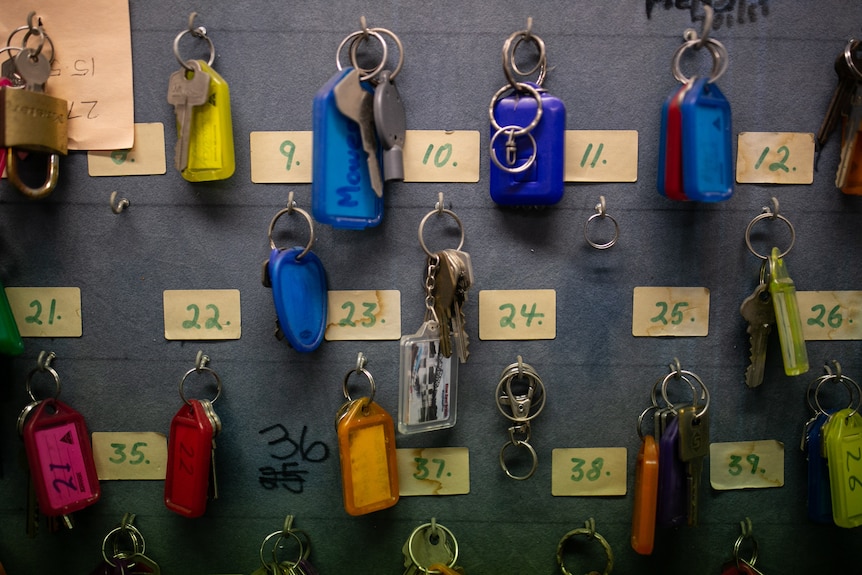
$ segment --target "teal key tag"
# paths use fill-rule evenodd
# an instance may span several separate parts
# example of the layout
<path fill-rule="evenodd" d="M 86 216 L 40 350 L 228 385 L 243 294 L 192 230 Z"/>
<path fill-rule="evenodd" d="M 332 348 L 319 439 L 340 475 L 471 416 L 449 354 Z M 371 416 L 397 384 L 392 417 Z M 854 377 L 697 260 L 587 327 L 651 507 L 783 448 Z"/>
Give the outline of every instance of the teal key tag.
<path fill-rule="evenodd" d="M 682 159 L 683 193 L 691 200 L 707 202 L 716 202 L 729 199 L 733 193 L 733 170 L 731 116 L 730 105 L 715 83 L 710 83 L 710 78 L 696 78 L 692 87 L 686 94 L 680 107 L 682 118 Z"/>
<path fill-rule="evenodd" d="M 368 82 L 360 81 L 358 70 L 347 66 L 334 75 L 316 94 L 313 103 L 313 151 L 312 211 L 317 221 L 339 228 L 362 229 L 378 225 L 382 221 L 383 199 L 383 182 L 380 163 L 381 152 L 376 138 L 373 114 L 374 90 Z"/>
<path fill-rule="evenodd" d="M 270 256 L 264 267 L 263 282 L 266 287 L 271 287 L 277 316 L 277 322 L 279 331 L 293 348 L 301 352 L 310 352 L 316 350 L 323 340 L 326 325 L 328 294 L 326 274 L 321 261 L 310 249 L 314 239 L 313 223 L 311 217 L 306 211 L 295 207 L 292 191 L 289 195 L 288 207 L 278 212 L 271 222 L 269 229 L 269 236 L 271 248 Z M 273 227 L 280 216 L 295 213 L 305 216 L 311 230 L 309 242 L 305 248 L 297 247 L 286 249 L 277 248 L 272 237 Z"/>
<path fill-rule="evenodd" d="M 401 337 L 400 342 L 399 396 L 398 431 L 403 434 L 407 434 L 441 429 L 454 426 L 456 421 L 458 358 L 457 354 L 443 355 L 440 348 L 440 332 L 438 322 L 433 320 L 424 322 L 416 334 Z"/>

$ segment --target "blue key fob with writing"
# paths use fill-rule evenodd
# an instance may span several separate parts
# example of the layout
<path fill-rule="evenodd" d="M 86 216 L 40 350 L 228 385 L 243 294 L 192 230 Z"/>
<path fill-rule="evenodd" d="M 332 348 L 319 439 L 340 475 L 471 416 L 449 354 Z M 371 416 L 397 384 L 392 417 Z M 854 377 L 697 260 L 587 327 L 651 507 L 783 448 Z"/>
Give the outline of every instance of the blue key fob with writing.
<path fill-rule="evenodd" d="M 834 524 L 832 508 L 831 490 L 829 477 L 828 462 L 822 451 L 822 429 L 830 415 L 823 413 L 819 413 L 809 427 L 806 434 L 808 479 L 807 499 L 808 505 L 808 516 L 811 521 L 827 524 Z"/>
<path fill-rule="evenodd" d="M 266 272 L 271 286 L 280 330 L 294 349 L 300 352 L 311 352 L 318 348 L 323 340 L 326 325 L 328 296 L 326 275 L 322 263 L 314 253 L 310 251 L 300 258 L 296 258 L 306 249 L 301 247 L 294 247 L 289 249 L 273 249 L 267 264 Z"/>
<path fill-rule="evenodd" d="M 316 221 L 338 228 L 351 229 L 362 229 L 375 226 L 381 222 L 383 209 L 382 180 L 375 192 L 376 179 L 380 177 L 379 158 L 383 155 L 374 135 L 373 113 L 362 107 L 363 114 L 352 114 L 357 117 L 368 114 L 363 123 L 371 131 L 364 136 L 358 120 L 347 117 L 340 109 L 339 102 L 343 109 L 354 112 L 349 106 L 357 107 L 366 100 L 373 111 L 374 88 L 366 82 L 358 82 L 356 78 L 357 71 L 351 67 L 347 67 L 334 75 L 315 95 L 313 103 L 313 151 L 312 212 Z M 378 149 L 375 157 L 370 160 L 364 145 L 364 138 L 374 138 L 374 144 Z M 376 162 L 376 178 L 372 184 L 373 173 L 370 166 Z"/>
<path fill-rule="evenodd" d="M 526 164 L 533 157 L 532 163 L 526 170 L 514 173 L 502 169 L 492 160 L 490 167 L 490 195 L 495 203 L 506 206 L 541 206 L 557 204 L 562 198 L 564 190 L 565 140 L 566 110 L 563 102 L 534 83 L 525 83 L 535 89 L 540 96 L 542 104 L 542 115 L 536 127 L 526 134 L 514 137 L 515 153 L 512 157 L 506 147 L 508 138 L 506 132 L 499 133 L 492 123 L 490 134 L 492 139 L 491 152 L 503 166 L 517 168 Z M 517 91 L 495 101 L 493 113 L 497 123 L 504 131 L 507 126 L 525 128 L 535 119 L 538 105 L 535 96 L 525 91 Z"/>
<path fill-rule="evenodd" d="M 733 170 L 731 116 L 730 104 L 715 84 L 710 84 L 707 78 L 698 78 L 685 96 L 681 106 L 682 122 L 682 139 L 683 183 L 685 195 L 691 200 L 707 202 L 717 202 L 729 199 L 733 193 Z"/>

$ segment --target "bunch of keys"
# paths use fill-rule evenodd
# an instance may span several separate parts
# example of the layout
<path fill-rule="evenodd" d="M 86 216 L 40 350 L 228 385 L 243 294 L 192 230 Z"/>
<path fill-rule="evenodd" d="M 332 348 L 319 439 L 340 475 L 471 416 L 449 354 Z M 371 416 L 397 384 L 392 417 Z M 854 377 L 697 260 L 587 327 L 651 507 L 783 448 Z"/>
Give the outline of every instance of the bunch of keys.
<path fill-rule="evenodd" d="M 847 409 L 854 405 L 854 392 L 857 392 L 862 403 L 862 389 L 851 379 L 843 374 L 839 363 L 833 360 L 834 372 L 828 365 L 824 365 L 824 374 L 811 382 L 806 393 L 806 400 L 813 413 L 812 417 L 805 424 L 800 448 L 806 454 L 808 479 L 807 502 L 808 518 L 815 523 L 834 524 L 828 461 L 824 450 L 823 435 L 824 425 L 838 409 L 824 409 L 820 396 L 824 384 L 830 382 L 835 384 L 842 383 L 851 397 Z"/>
<path fill-rule="evenodd" d="M 517 480 L 528 480 L 536 471 L 538 463 L 536 451 L 530 443 L 531 435 L 531 421 L 540 414 L 546 403 L 545 387 L 537 372 L 531 365 L 524 363 L 520 354 L 516 362 L 504 368 L 495 391 L 495 400 L 498 411 L 514 424 L 508 428 L 509 440 L 502 447 L 499 454 L 499 464 L 508 477 Z M 525 474 L 519 475 L 513 472 L 504 454 L 510 446 L 516 448 L 522 447 L 529 453 L 531 460 L 530 468 Z"/>
<path fill-rule="evenodd" d="M 56 187 L 59 175 L 59 156 L 68 154 L 68 101 L 45 94 L 46 83 L 51 74 L 51 67 L 54 56 L 54 46 L 42 26 L 41 19 L 35 17 L 35 11 L 28 14 L 28 24 L 17 28 L 9 38 L 8 43 L 20 32 L 25 32 L 22 47 L 8 45 L 0 50 L 9 52 L 9 58 L 2 64 L 2 75 L 5 80 L 0 88 L 0 138 L 0 148 L 8 151 L 5 156 L 8 180 L 24 195 L 33 199 L 40 199 L 49 195 Z M 19 166 L 24 152 L 36 161 L 44 160 L 47 153 L 47 169 L 43 182 L 34 187 L 23 181 L 23 172 L 35 171 L 35 166 Z M 35 48 L 27 47 L 28 40 L 35 35 L 38 41 Z M 51 51 L 50 58 L 45 49 L 46 42 Z M 11 51 L 18 51 L 12 56 Z"/>
<path fill-rule="evenodd" d="M 834 62 L 834 68 L 838 76 L 838 83 L 832 97 L 825 117 L 818 132 L 816 140 L 819 155 L 838 123 L 839 118 L 843 118 L 842 141 L 839 165 L 836 173 L 835 186 L 844 193 L 857 195 L 862 194 L 862 146 L 857 146 L 859 129 L 862 129 L 862 90 L 858 89 L 862 81 L 862 71 L 857 63 L 858 53 L 862 47 L 862 42 L 851 38 Z"/>
<path fill-rule="evenodd" d="M 262 282 L 265 287 L 271 288 L 277 316 L 276 338 L 286 338 L 291 347 L 300 352 L 312 352 L 323 342 L 326 326 L 328 302 L 326 273 L 320 260 L 311 250 L 314 240 L 313 220 L 306 210 L 296 207 L 294 192 L 289 192 L 287 207 L 279 211 L 270 222 L 268 234 L 271 249 L 270 258 L 263 263 Z M 297 213 L 305 218 L 309 226 L 309 240 L 305 248 L 295 247 L 288 249 L 277 248 L 273 238 L 274 225 L 282 215 L 290 215 Z"/>
<path fill-rule="evenodd" d="M 709 414 L 710 394 L 703 380 L 696 374 L 682 368 L 678 359 L 674 359 L 668 374 L 654 384 L 651 394 L 652 406 L 649 410 L 654 411 L 654 439 L 658 445 L 658 470 L 655 521 L 655 525 L 662 528 L 675 527 L 683 525 L 696 526 L 698 522 L 699 494 L 704 458 L 709 455 Z M 638 534 L 638 546 L 634 549 L 643 555 L 651 552 L 649 543 L 654 534 L 650 532 L 652 527 L 648 522 L 650 514 L 642 512 L 652 507 L 643 499 L 651 495 L 652 489 L 647 483 L 648 476 L 645 468 L 642 474 L 642 483 L 634 485 L 637 502 L 635 510 L 642 509 L 637 526 L 633 523 L 633 535 Z M 671 402 L 668 393 L 668 386 L 671 381 L 684 382 L 692 393 L 692 403 Z M 653 450 L 648 454 L 645 449 L 645 458 L 655 458 Z M 654 474 L 655 460 L 650 461 L 650 472 Z M 659 405 L 659 392 L 664 402 L 664 406 Z"/>
<path fill-rule="evenodd" d="M 207 500 L 211 493 L 213 499 L 218 499 L 218 488 L 216 476 L 215 451 L 216 447 L 215 437 L 222 431 L 222 423 L 211 405 L 221 396 L 222 382 L 217 373 L 208 366 L 209 357 L 198 352 L 196 366 L 185 373 L 179 383 L 179 394 L 183 404 L 172 420 L 170 428 L 164 498 L 167 508 L 183 516 L 191 518 L 202 516 L 205 511 Z M 184 386 L 190 375 L 207 373 L 214 378 L 217 390 L 213 400 L 185 398 Z"/>
<path fill-rule="evenodd" d="M 733 559 L 722 566 L 721 575 L 764 575 L 761 571 L 754 566 L 758 557 L 758 547 L 757 542 L 753 537 L 753 531 L 751 519 L 747 518 L 740 522 L 741 529 L 741 533 L 737 538 L 733 547 Z M 752 548 L 750 557 L 747 559 L 741 556 L 742 546 L 750 539 Z"/>
<path fill-rule="evenodd" d="M 394 81 L 402 67 L 404 56 L 401 40 L 392 32 L 384 28 L 368 28 L 363 15 L 360 30 L 352 33 L 343 39 L 336 53 L 337 73 L 316 93 L 313 104 L 313 148 L 312 211 L 316 220 L 338 228 L 361 229 L 378 225 L 382 219 L 384 182 L 404 180 L 403 149 L 406 132 L 406 117 L 402 101 Z M 358 63 L 358 50 L 371 37 L 378 42 L 382 53 L 379 63 L 371 69 L 362 68 Z M 399 53 L 398 62 L 393 70 L 387 69 L 388 47 L 384 35 L 394 42 Z M 347 46 L 352 66 L 341 67 L 341 52 Z"/>
<path fill-rule="evenodd" d="M 90 575 L 160 575 L 160 569 L 157 563 L 145 555 L 146 543 L 142 534 L 133 524 L 135 514 L 128 513 L 123 516 L 120 526 L 114 528 L 104 538 L 102 544 L 102 556 L 103 560 Z M 126 540 L 130 544 L 130 548 L 121 546 Z"/>
<path fill-rule="evenodd" d="M 462 250 L 465 237 L 461 219 L 452 211 L 445 208 L 442 192 L 434 209 L 421 220 L 418 233 L 420 245 L 426 254 L 425 295 L 426 315 L 417 333 L 403 336 L 400 341 L 399 398 L 399 431 L 406 434 L 450 427 L 456 423 L 458 362 L 465 363 L 469 354 L 464 307 L 468 292 L 474 281 L 470 255 Z M 457 248 L 431 252 L 424 241 L 424 227 L 431 216 L 444 214 L 454 218 L 460 230 L 460 241 Z"/>
<path fill-rule="evenodd" d="M 840 363 L 833 361 L 835 368 L 834 374 L 827 366 L 825 375 L 817 379 L 813 396 L 817 411 L 814 418 L 806 425 L 806 439 L 809 462 L 809 515 L 815 514 L 820 521 L 828 512 L 822 498 L 823 480 L 821 459 L 825 459 L 828 472 L 828 488 L 830 493 L 831 517 L 835 524 L 841 527 L 850 528 L 862 525 L 862 490 L 858 489 L 862 484 L 862 416 L 858 413 L 862 404 L 862 390 L 856 382 L 842 373 Z M 828 382 L 843 383 L 850 395 L 852 405 L 828 414 L 822 407 L 819 396 L 823 385 Z M 854 392 L 859 395 L 854 407 Z"/>
<path fill-rule="evenodd" d="M 774 324 L 777 328 L 784 366 L 785 373 L 791 377 L 808 372 L 809 365 L 802 324 L 796 296 L 795 284 L 789 276 L 783 259 L 791 250 L 795 242 L 795 229 L 788 219 L 779 213 L 778 199 L 772 197 L 772 208 L 764 207 L 762 213 L 750 221 L 745 232 L 745 241 L 750 252 L 763 261 L 758 284 L 753 293 L 744 300 L 740 307 L 740 313 L 749 324 L 747 330 L 750 342 L 750 361 L 745 374 L 746 385 L 751 388 L 759 386 L 763 379 L 768 337 Z M 754 225 L 765 219 L 782 221 L 789 228 L 790 240 L 788 248 L 782 252 L 774 246 L 768 256 L 760 254 L 753 246 L 751 236 Z"/>
<path fill-rule="evenodd" d="M 445 575 L 457 574 L 463 575 L 463 569 L 456 565 L 459 555 L 459 548 L 457 540 L 451 530 L 442 525 L 432 518 L 431 522 L 422 524 L 413 530 L 402 548 L 405 570 L 403 575 L 418 575 L 422 573 L 441 573 Z"/>
<path fill-rule="evenodd" d="M 344 506 L 347 513 L 354 516 L 365 514 L 394 506 L 399 501 L 399 484 L 393 419 L 374 399 L 376 388 L 372 374 L 365 369 L 366 357 L 359 352 L 355 369 L 349 370 L 343 381 L 343 393 L 346 401 L 337 412 L 336 424 L 342 480 Z M 355 399 L 350 398 L 348 382 L 353 373 L 365 376 L 370 386 L 371 395 Z"/>
<path fill-rule="evenodd" d="M 235 170 L 235 160 L 229 88 L 227 82 L 211 67 L 215 58 L 215 46 L 203 26 L 193 27 L 197 13 L 192 12 L 189 17 L 188 27 L 177 35 L 173 44 L 174 55 L 182 68 L 170 75 L 167 100 L 175 109 L 178 138 L 175 149 L 175 167 L 186 181 L 195 182 L 221 180 L 229 178 Z M 180 39 L 187 34 L 206 41 L 209 48 L 209 58 L 206 62 L 199 59 L 183 59 L 179 51 Z"/>
<path fill-rule="evenodd" d="M 592 517 L 585 522 L 585 527 L 572 530 L 565 534 L 559 542 L 556 551 L 556 559 L 561 571 L 564 575 L 573 575 L 566 567 L 563 555 L 566 547 L 572 538 L 578 536 L 585 536 L 588 541 L 597 541 L 602 547 L 606 556 L 606 563 L 604 568 L 601 572 L 593 570 L 588 573 L 588 575 L 609 575 L 613 569 L 614 561 L 612 549 L 607 540 L 596 531 L 595 526 L 595 521 Z"/>
<path fill-rule="evenodd" d="M 57 399 L 61 390 L 60 378 L 52 363 L 56 356 L 53 352 L 42 351 L 37 361 L 37 367 L 30 371 L 26 378 L 26 390 L 32 401 L 22 410 L 17 422 L 17 429 L 24 442 L 35 499 L 28 498 L 28 532 L 31 524 L 35 525 L 37 503 L 40 514 L 51 517 L 61 516 L 66 527 L 72 528 L 70 514 L 97 502 L 100 497 L 100 488 L 86 424 L 81 414 Z M 37 400 L 32 387 L 33 376 L 44 371 L 52 376 L 55 388 L 54 395 L 45 399 Z"/>
<path fill-rule="evenodd" d="M 544 206 L 559 203 L 564 191 L 565 138 L 566 107 L 561 100 L 547 93 L 542 86 L 547 70 L 545 45 L 541 38 L 532 33 L 532 18 L 528 18 L 527 28 L 510 35 L 504 44 L 502 53 L 503 69 L 508 82 L 493 95 L 489 108 L 491 129 L 490 150 L 490 196 L 498 204 L 508 206 Z M 538 51 L 538 61 L 530 70 L 522 71 L 517 65 L 515 56 L 516 48 L 525 42 L 532 43 Z M 519 82 L 515 76 L 527 77 L 538 71 L 536 82 Z"/>
<path fill-rule="evenodd" d="M 282 530 L 273 532 L 266 536 L 261 544 L 259 553 L 262 566 L 252 573 L 252 575 L 318 575 L 318 571 L 313 567 L 309 560 L 311 549 L 310 539 L 307 532 L 293 528 L 294 515 L 287 515 Z M 282 560 L 279 556 L 285 547 L 285 543 L 291 541 L 296 542 L 298 548 L 292 556 L 295 560 L 286 559 Z M 264 554 L 271 540 L 274 540 L 271 552 L 272 559 L 268 561 Z"/>
<path fill-rule="evenodd" d="M 705 5 L 705 22 L 701 37 L 691 28 L 684 33 L 685 42 L 675 51 L 672 62 L 672 73 L 682 86 L 668 97 L 662 108 L 657 188 L 660 194 L 670 199 L 681 201 L 690 200 L 706 202 L 716 202 L 729 199 L 733 193 L 733 161 L 730 105 L 715 83 L 726 71 L 728 64 L 728 54 L 723 44 L 708 36 L 712 23 L 712 6 Z M 705 46 L 712 57 L 713 63 L 710 78 L 686 77 L 679 67 L 683 53 L 690 48 L 699 49 Z"/>

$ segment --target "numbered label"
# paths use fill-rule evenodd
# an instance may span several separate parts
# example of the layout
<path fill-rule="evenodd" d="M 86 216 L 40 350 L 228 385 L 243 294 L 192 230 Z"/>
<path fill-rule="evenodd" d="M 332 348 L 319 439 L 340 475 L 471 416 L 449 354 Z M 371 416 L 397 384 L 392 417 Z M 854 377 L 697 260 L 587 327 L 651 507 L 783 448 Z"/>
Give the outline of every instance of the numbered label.
<path fill-rule="evenodd" d="M 736 180 L 740 183 L 799 184 L 811 184 L 813 180 L 815 146 L 813 133 L 747 132 L 740 132 L 738 140 L 737 169 Z"/>
<path fill-rule="evenodd" d="M 709 289 L 694 287 L 635 287 L 633 297 L 632 335 L 637 337 L 688 336 L 704 336 L 708 335 L 709 309 Z"/>
<path fill-rule="evenodd" d="M 21 337 L 82 337 L 81 288 L 73 287 L 52 288 L 44 287 L 6 287 L 6 294 Z"/>
<path fill-rule="evenodd" d="M 251 180 L 255 183 L 312 183 L 312 131 L 286 131 L 284 132 L 251 132 L 250 137 L 251 165 Z"/>
<path fill-rule="evenodd" d="M 566 448 L 552 450 L 552 496 L 618 496 L 625 495 L 627 490 L 627 448 Z"/>
<path fill-rule="evenodd" d="M 484 290 L 479 292 L 479 338 L 483 340 L 535 340 L 554 339 L 556 335 L 556 290 L 542 290 Z"/>
<path fill-rule="evenodd" d="M 479 181 L 480 136 L 478 131 L 409 130 L 405 134 L 404 161 L 404 182 L 457 182 L 474 183 Z"/>
<path fill-rule="evenodd" d="M 409 448 L 397 449 L 397 459 L 399 478 L 399 492 L 401 496 L 457 495 L 470 493 L 469 451 L 466 447 L 456 448 Z"/>
<path fill-rule="evenodd" d="M 328 291 L 328 315 L 325 339 L 329 341 L 391 340 L 398 340 L 401 336 L 401 299 L 399 290 L 363 290 L 359 291 Z"/>
<path fill-rule="evenodd" d="M 733 490 L 737 489 L 782 487 L 784 483 L 784 444 L 774 440 L 762 440 L 759 441 L 716 443 L 710 444 L 710 483 L 715 490 Z"/>
<path fill-rule="evenodd" d="M 862 308 L 862 291 L 799 291 L 796 296 L 802 320 L 804 340 L 862 340 L 862 318 L 859 313 Z"/>
<path fill-rule="evenodd" d="M 167 450 L 167 441 L 164 434 L 153 432 L 92 432 L 92 443 L 94 459 L 99 480 L 164 480 L 166 476 Z"/>
<path fill-rule="evenodd" d="M 240 290 L 227 289 L 229 290 L 164 290 L 163 297 L 165 338 L 169 340 L 224 340 L 239 339 L 241 335 Z"/>
<path fill-rule="evenodd" d="M 638 132 L 633 130 L 609 130 L 583 131 L 567 130 L 566 134 L 565 147 L 565 170 L 564 179 L 568 182 L 637 182 L 638 148 Z"/>
<path fill-rule="evenodd" d="M 134 146 L 130 149 L 88 152 L 88 172 L 90 176 L 162 175 L 166 173 L 166 163 L 164 127 L 162 123 L 136 123 L 134 127 Z"/>

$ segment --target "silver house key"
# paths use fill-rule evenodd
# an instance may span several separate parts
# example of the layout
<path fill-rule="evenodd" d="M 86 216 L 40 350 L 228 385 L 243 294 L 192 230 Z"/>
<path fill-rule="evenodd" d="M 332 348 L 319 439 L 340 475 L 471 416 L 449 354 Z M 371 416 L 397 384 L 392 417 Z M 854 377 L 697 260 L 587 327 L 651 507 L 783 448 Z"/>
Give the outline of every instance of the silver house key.
<path fill-rule="evenodd" d="M 187 168 L 188 164 L 192 117 L 193 107 L 205 104 L 207 100 L 210 83 L 210 76 L 201 69 L 199 62 L 193 60 L 189 60 L 185 63 L 192 68 L 194 72 L 189 72 L 185 68 L 175 71 L 170 77 L 167 98 L 168 103 L 174 105 L 177 123 L 179 127 L 179 135 L 175 149 L 175 168 L 181 172 Z"/>
<path fill-rule="evenodd" d="M 746 384 L 750 389 L 759 386 L 763 381 L 766 354 L 769 335 L 775 320 L 774 306 L 766 283 L 760 283 L 751 295 L 744 300 L 740 307 L 740 313 L 748 323 L 747 332 L 750 336 L 750 362 L 746 370 L 745 379 Z"/>
<path fill-rule="evenodd" d="M 699 492 L 702 474 L 704 458 L 709 455 L 709 417 L 708 406 L 685 406 L 678 410 L 680 459 L 687 464 L 688 499 L 689 503 L 687 514 L 688 526 L 694 526 L 698 524 Z"/>
<path fill-rule="evenodd" d="M 377 152 L 377 143 L 374 124 L 374 95 L 362 88 L 359 78 L 359 71 L 353 69 L 343 77 L 333 90 L 336 106 L 343 115 L 357 124 L 360 130 L 363 148 L 367 155 L 368 170 L 372 188 L 378 197 L 383 197 L 383 182 Z"/>
<path fill-rule="evenodd" d="M 389 70 L 385 70 L 378 75 L 379 82 L 375 89 L 373 100 L 373 113 L 375 126 L 383 147 L 383 171 L 385 181 L 404 180 L 403 149 L 406 132 L 406 116 L 402 100 Z"/>

